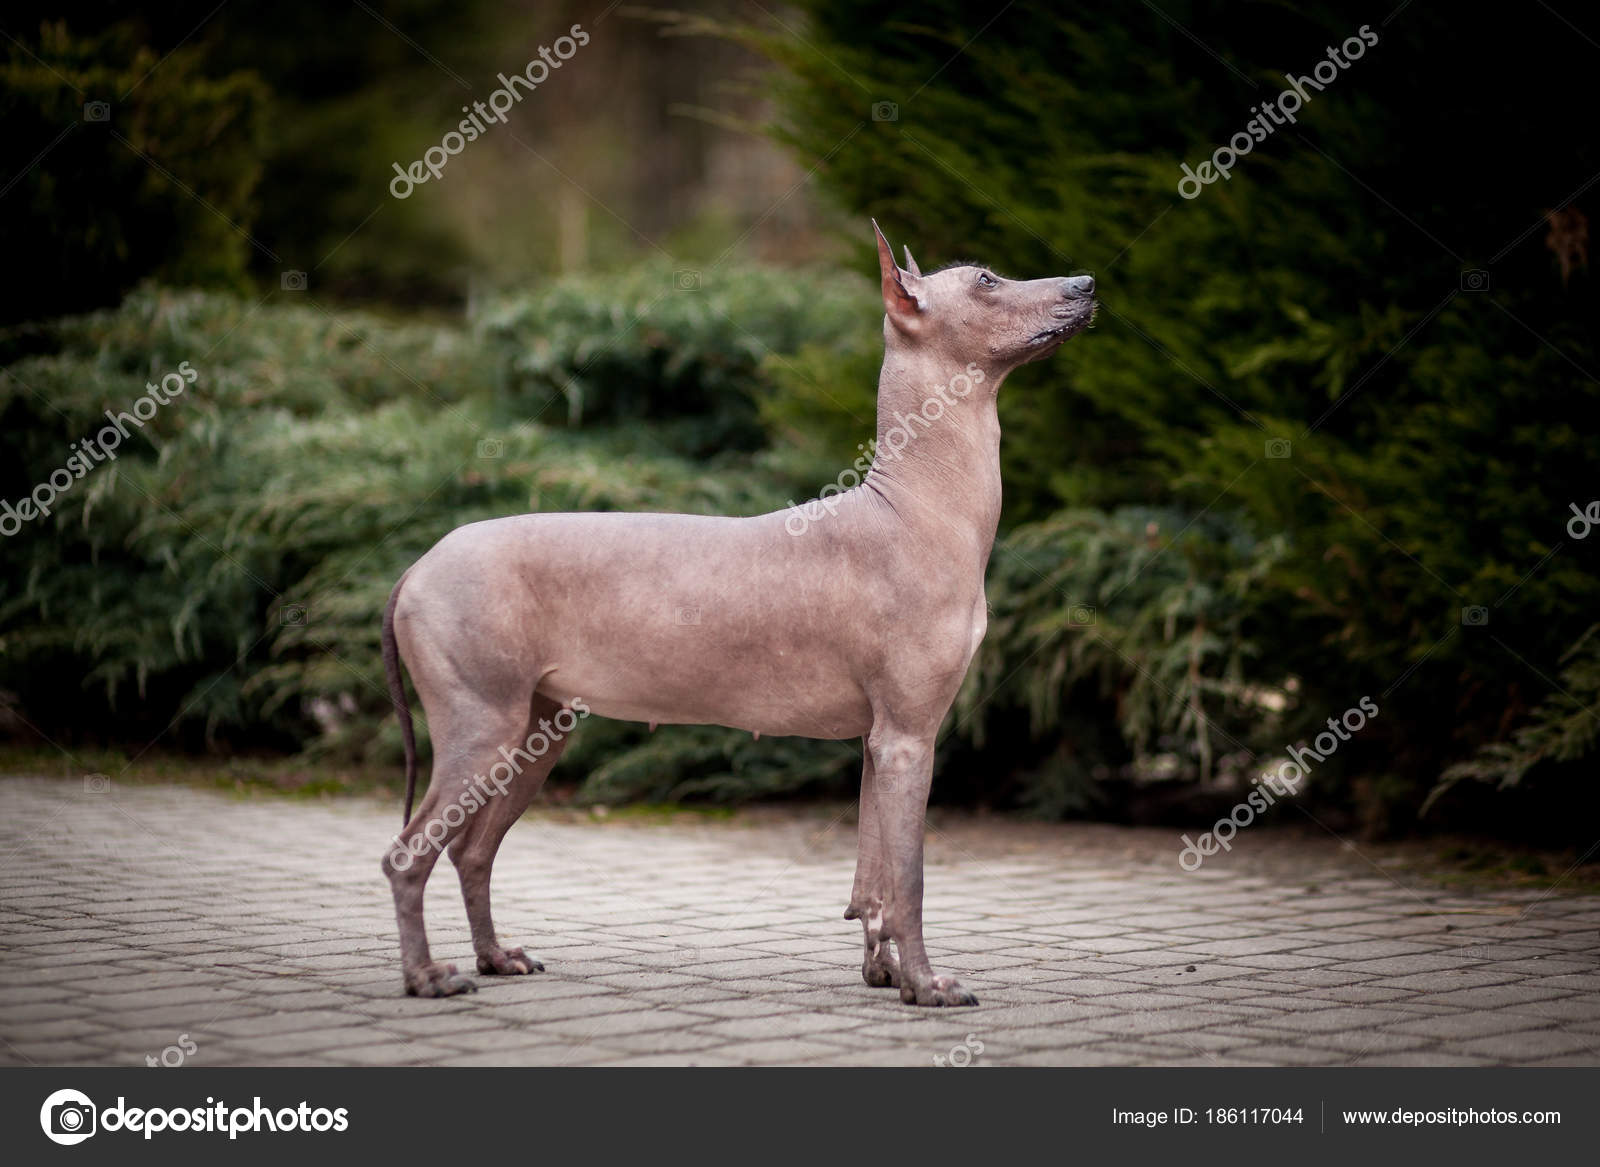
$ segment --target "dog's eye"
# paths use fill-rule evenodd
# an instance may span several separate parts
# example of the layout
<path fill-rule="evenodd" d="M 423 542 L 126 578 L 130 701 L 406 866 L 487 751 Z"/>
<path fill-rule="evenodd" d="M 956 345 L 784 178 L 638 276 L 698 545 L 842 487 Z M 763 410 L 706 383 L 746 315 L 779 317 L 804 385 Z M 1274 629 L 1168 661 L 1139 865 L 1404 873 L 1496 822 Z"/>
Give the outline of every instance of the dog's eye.
<path fill-rule="evenodd" d="M 987 272 L 981 272 L 977 278 L 977 282 L 981 287 L 988 288 L 993 288 L 998 286 L 995 278 Z"/>

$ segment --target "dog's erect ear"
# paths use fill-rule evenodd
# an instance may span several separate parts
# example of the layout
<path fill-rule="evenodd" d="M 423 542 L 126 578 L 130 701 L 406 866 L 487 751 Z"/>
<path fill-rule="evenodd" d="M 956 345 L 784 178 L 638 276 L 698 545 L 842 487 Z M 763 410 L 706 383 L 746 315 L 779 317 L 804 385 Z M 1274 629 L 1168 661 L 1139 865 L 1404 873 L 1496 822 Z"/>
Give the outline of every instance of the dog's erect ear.
<path fill-rule="evenodd" d="M 901 331 L 912 331 L 920 325 L 922 310 L 919 294 L 920 277 L 917 273 L 903 270 L 896 264 L 891 247 L 874 219 L 873 224 L 879 253 L 884 305 L 889 318 Z"/>
<path fill-rule="evenodd" d="M 906 262 L 905 269 L 912 275 L 920 278 L 922 274 L 911 253 L 908 245 L 903 245 Z"/>

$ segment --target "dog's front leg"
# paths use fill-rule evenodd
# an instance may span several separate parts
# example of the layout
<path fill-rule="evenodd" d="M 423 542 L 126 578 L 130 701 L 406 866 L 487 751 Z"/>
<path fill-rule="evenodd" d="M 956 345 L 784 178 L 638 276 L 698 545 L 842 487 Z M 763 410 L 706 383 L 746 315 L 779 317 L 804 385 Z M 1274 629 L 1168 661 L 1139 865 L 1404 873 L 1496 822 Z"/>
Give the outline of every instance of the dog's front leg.
<path fill-rule="evenodd" d="M 977 1005 L 977 1000 L 952 977 L 934 974 L 924 946 L 922 917 L 924 825 L 932 774 L 934 732 L 913 734 L 875 726 L 867 741 L 874 772 L 878 832 L 890 878 L 890 896 L 885 910 L 883 934 L 894 939 L 899 957 L 901 1001 L 926 1006 Z"/>
<path fill-rule="evenodd" d="M 890 869 L 886 861 L 879 829 L 876 782 L 870 749 L 865 748 L 858 815 L 858 863 L 850 904 L 845 913 L 845 919 L 861 919 L 864 932 L 863 980 L 871 987 L 900 987 L 900 973 L 890 940 L 883 930 L 885 908 L 891 889 Z"/>

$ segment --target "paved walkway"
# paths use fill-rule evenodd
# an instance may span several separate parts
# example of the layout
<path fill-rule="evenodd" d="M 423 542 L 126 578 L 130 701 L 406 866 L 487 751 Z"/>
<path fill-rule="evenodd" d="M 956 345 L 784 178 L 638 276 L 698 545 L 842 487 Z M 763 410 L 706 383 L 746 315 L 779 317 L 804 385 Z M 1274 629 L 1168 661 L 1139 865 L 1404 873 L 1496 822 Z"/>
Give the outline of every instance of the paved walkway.
<path fill-rule="evenodd" d="M 1031 1065 L 1600 1064 L 1600 898 L 1525 891 L 1462 894 L 1399 881 L 1336 845 L 1282 847 L 1263 831 L 1191 876 L 1178 870 L 1172 832 L 942 820 L 930 836 L 928 938 L 937 968 L 958 974 L 983 1004 L 974 1010 L 916 1010 L 859 981 L 858 926 L 840 919 L 854 869 L 852 824 L 816 811 L 755 813 L 727 822 L 614 816 L 603 823 L 552 810 L 518 824 L 503 847 L 494 885 L 502 938 L 541 956 L 550 971 L 527 978 L 483 979 L 480 993 L 438 1002 L 402 996 L 389 894 L 376 861 L 399 816 L 397 807 L 359 798 L 315 802 L 194 790 L 13 778 L 0 782 L 0 1063 L 139 1065 L 152 1058 L 208 1065 L 438 1064 L 443 1065 L 664 1064 Z M 429 887 L 429 923 L 435 954 L 470 969 L 471 954 L 453 870 L 443 865 Z"/>

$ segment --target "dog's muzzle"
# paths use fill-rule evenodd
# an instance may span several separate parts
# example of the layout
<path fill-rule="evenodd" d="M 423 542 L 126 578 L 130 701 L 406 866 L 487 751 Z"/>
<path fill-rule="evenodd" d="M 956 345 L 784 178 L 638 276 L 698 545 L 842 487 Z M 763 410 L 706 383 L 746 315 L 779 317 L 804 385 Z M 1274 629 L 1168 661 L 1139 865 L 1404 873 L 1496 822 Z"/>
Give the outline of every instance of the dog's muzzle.
<path fill-rule="evenodd" d="M 1094 282 L 1092 277 L 1081 276 L 1062 281 L 1062 300 L 1050 309 L 1050 317 L 1057 322 L 1033 335 L 1028 342 L 1030 346 L 1040 346 L 1064 339 L 1079 331 L 1091 321 L 1098 303 L 1093 297 Z"/>

